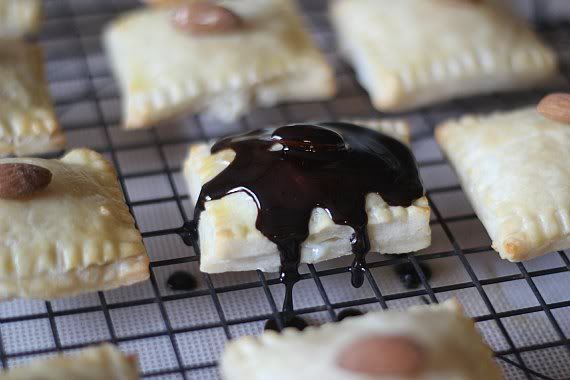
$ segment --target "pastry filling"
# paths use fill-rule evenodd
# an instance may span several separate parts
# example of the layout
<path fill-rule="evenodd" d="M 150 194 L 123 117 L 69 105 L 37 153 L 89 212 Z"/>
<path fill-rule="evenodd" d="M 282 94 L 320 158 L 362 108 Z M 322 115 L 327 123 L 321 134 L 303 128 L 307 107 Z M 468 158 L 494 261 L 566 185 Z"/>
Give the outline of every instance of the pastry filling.
<path fill-rule="evenodd" d="M 370 249 L 367 227 L 368 219 L 365 207 L 366 194 L 377 192 L 388 205 L 407 207 L 424 194 L 416 162 L 409 148 L 398 140 L 370 129 L 351 124 L 330 122 L 311 125 L 291 125 L 278 128 L 267 128 L 220 140 L 211 149 L 212 154 L 227 149 L 235 150 L 236 156 L 229 166 L 218 175 L 202 187 L 195 211 L 195 219 L 198 223 L 206 202 L 219 199 L 235 192 L 244 192 L 254 200 L 258 209 L 256 228 L 278 246 L 281 263 L 281 280 L 286 286 L 284 311 L 292 311 L 292 287 L 299 279 L 300 245 L 309 236 L 309 221 L 314 208 L 324 208 L 335 223 L 352 227 L 354 231 L 351 241 L 354 260 L 351 269 L 353 286 L 359 287 L 363 284 L 366 255 Z"/>

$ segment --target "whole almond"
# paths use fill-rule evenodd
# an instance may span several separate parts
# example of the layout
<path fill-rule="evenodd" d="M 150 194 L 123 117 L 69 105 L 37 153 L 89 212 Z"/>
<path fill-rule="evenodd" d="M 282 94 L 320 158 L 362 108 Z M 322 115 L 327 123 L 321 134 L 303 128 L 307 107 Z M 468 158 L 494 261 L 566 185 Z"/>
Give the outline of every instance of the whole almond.
<path fill-rule="evenodd" d="M 555 93 L 545 96 L 539 103 L 537 107 L 537 111 L 545 117 L 552 120 L 559 122 L 566 123 L 570 123 L 570 94 L 564 93 Z"/>
<path fill-rule="evenodd" d="M 214 34 L 225 33 L 239 28 L 243 24 L 242 19 L 236 14 L 227 8 L 205 1 L 200 1 L 181 7 L 174 12 L 173 19 L 175 25 L 182 30 L 188 30 L 195 34 Z"/>
<path fill-rule="evenodd" d="M 48 169 L 34 165 L 22 163 L 6 163 L 0 165 L 0 198 L 7 199 L 14 199 L 28 196 L 47 187 L 51 181 L 52 177 L 52 173 Z"/>
<path fill-rule="evenodd" d="M 356 341 L 345 347 L 337 357 L 337 365 L 345 370 L 361 374 L 373 375 L 398 376 L 406 377 L 416 375 L 423 369 L 426 362 L 426 357 L 424 349 L 418 345 L 415 341 L 407 337 L 401 336 L 371 336 Z"/>

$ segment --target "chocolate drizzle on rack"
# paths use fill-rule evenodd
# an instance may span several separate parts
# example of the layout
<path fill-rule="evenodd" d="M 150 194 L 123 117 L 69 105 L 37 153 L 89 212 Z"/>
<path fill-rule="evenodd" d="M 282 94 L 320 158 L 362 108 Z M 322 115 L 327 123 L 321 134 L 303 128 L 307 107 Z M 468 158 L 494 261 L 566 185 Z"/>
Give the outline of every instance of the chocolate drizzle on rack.
<path fill-rule="evenodd" d="M 286 287 L 284 306 L 284 313 L 293 311 L 293 287 L 300 277 L 298 268 L 301 258 L 301 244 L 309 236 L 309 221 L 314 208 L 324 208 L 335 223 L 352 227 L 355 232 L 351 238 L 352 250 L 355 256 L 351 269 L 353 286 L 359 287 L 363 284 L 367 254 L 370 249 L 367 227 L 368 221 L 365 205 L 367 193 L 378 193 L 388 205 L 407 207 L 423 195 L 424 190 L 419 175 L 416 163 L 409 148 L 396 139 L 369 129 L 346 123 L 320 123 L 313 125 L 291 125 L 278 128 L 267 128 L 220 140 L 211 149 L 212 154 L 227 149 L 235 150 L 236 156 L 227 168 L 203 186 L 195 211 L 195 220 L 199 222 L 200 213 L 204 210 L 205 202 L 218 199 L 235 192 L 244 192 L 254 200 L 258 208 L 256 228 L 279 247 L 281 263 L 281 281 Z"/>

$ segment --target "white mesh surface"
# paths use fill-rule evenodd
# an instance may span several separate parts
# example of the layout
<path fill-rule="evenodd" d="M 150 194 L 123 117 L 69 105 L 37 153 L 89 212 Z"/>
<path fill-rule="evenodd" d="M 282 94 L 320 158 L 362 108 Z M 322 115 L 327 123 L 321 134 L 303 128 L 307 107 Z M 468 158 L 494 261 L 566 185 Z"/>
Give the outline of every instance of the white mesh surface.
<path fill-rule="evenodd" d="M 116 165 L 153 263 L 151 280 L 131 287 L 50 302 L 17 300 L 0 304 L 0 326 L 3 364 L 11 366 L 61 350 L 67 351 L 107 339 L 139 355 L 142 373 L 149 378 L 172 379 L 217 379 L 216 363 L 227 339 L 257 333 L 283 302 L 284 288 L 275 282 L 276 274 L 232 273 L 207 276 L 200 274 L 194 252 L 176 233 L 193 211 L 179 170 L 189 142 L 265 125 L 297 121 L 349 117 L 379 117 L 351 72 L 334 53 L 333 39 L 324 15 L 323 1 L 305 1 L 307 18 L 315 37 L 337 69 L 341 91 L 337 98 L 327 103 L 293 104 L 253 111 L 239 123 L 224 125 L 202 117 L 188 117 L 156 129 L 128 132 L 118 128 L 120 109 L 116 89 L 99 43 L 100 28 L 124 9 L 137 5 L 134 0 L 46 0 L 46 26 L 40 41 L 47 51 L 47 70 L 58 112 L 71 148 L 85 146 L 101 151 Z M 346 269 L 351 259 L 345 258 L 300 269 L 308 276 L 295 286 L 295 306 L 312 325 L 333 320 L 333 314 L 351 306 L 364 311 L 382 309 L 382 305 L 396 309 L 457 297 L 500 358 L 507 379 L 570 379 L 570 358 L 567 338 L 570 334 L 570 262 L 565 254 L 554 253 L 519 266 L 501 260 L 489 249 L 490 240 L 458 185 L 457 180 L 434 141 L 430 130 L 438 121 L 467 112 L 482 112 L 534 103 L 548 90 L 543 89 L 516 94 L 488 96 L 453 102 L 404 115 L 413 124 L 413 146 L 429 196 L 442 218 L 432 217 L 433 245 L 419 254 L 417 261 L 429 265 L 434 275 L 427 286 L 407 291 L 394 273 L 393 266 L 408 259 L 370 254 L 372 281 L 366 281 L 361 289 L 352 289 Z M 535 20 L 559 20 L 570 15 L 569 0 L 537 1 L 522 1 L 513 1 L 519 12 Z M 570 60 L 570 26 L 566 24 L 544 29 L 544 35 L 560 52 L 566 69 Z M 173 292 L 164 285 L 169 275 L 176 270 L 190 270 L 201 282 L 193 292 Z M 569 87 L 565 76 L 552 86 L 558 90 Z M 266 288 L 260 280 L 269 282 Z"/>

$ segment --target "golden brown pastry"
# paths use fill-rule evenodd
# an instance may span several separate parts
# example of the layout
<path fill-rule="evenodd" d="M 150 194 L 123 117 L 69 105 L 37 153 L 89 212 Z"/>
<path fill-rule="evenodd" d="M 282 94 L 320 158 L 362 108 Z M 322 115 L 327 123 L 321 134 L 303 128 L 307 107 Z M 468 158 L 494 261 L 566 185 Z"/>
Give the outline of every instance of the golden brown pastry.
<path fill-rule="evenodd" d="M 0 373 L 0 380 L 114 380 L 138 380 L 137 359 L 133 356 L 128 356 L 120 352 L 116 347 L 109 344 L 104 344 L 99 346 L 88 348 L 81 351 L 77 355 L 67 356 L 60 355 L 50 359 L 34 361 L 30 365 L 16 368 Z"/>
<path fill-rule="evenodd" d="M 15 37 L 19 37 L 31 34 L 36 33 L 40 27 L 42 12 L 42 4 L 41 0 L 0 0 L 0 38 Z"/>
<path fill-rule="evenodd" d="M 501 112 L 484 116 L 466 116 L 456 121 L 447 122 L 437 128 L 435 137 L 457 172 L 464 190 L 491 238 L 493 248 L 500 253 L 501 257 L 510 261 L 522 261 L 553 251 L 570 247 L 570 174 L 567 163 L 570 159 L 570 126 L 544 118 L 533 107 L 509 112 Z"/>
<path fill-rule="evenodd" d="M 114 170 L 109 162 L 96 152 L 85 149 L 72 150 L 60 160 L 49 160 L 34 158 L 0 159 L 0 212 L 3 216 L 0 227 L 0 299 L 19 297 L 46 299 L 75 295 L 86 292 L 110 289 L 135 283 L 147 279 L 149 275 L 148 259 L 142 239 L 126 204 Z"/>
<path fill-rule="evenodd" d="M 417 306 L 405 311 L 371 312 L 363 316 L 349 318 L 338 323 L 331 323 L 316 327 L 308 327 L 303 332 L 290 328 L 280 333 L 268 330 L 258 337 L 247 336 L 231 341 L 226 347 L 221 360 L 222 377 L 226 380 L 277 380 L 294 378 L 300 380 L 324 379 L 337 380 L 456 380 L 501 380 L 502 375 L 492 356 L 492 352 L 479 335 L 472 320 L 464 316 L 457 301 L 448 301 L 441 305 Z"/>
<path fill-rule="evenodd" d="M 529 27 L 498 6 L 496 1 L 424 0 L 334 0 L 331 6 L 332 21 L 337 33 L 341 51 L 354 67 L 359 81 L 369 93 L 373 104 L 379 110 L 389 112 L 408 110 L 459 97 L 530 87 L 548 80 L 557 72 L 557 59 L 553 50 L 547 47 Z"/>
<path fill-rule="evenodd" d="M 0 39 L 0 156 L 13 155 L 27 155 L 58 151 L 64 148 L 65 139 L 57 121 L 44 75 L 43 56 L 39 46 L 20 41 Z"/>
<path fill-rule="evenodd" d="M 124 126 L 128 128 L 147 127 L 187 112 L 205 112 L 225 121 L 231 121 L 243 115 L 254 106 L 268 106 L 287 101 L 311 101 L 329 98 L 336 92 L 333 70 L 315 46 L 302 24 L 301 17 L 292 0 L 253 0 L 216 2 L 224 9 L 239 18 L 240 27 L 221 33 L 214 30 L 206 34 L 184 29 L 189 20 L 197 18 L 196 11 L 204 7 L 192 7 L 197 1 L 188 0 L 169 6 L 143 8 L 124 15 L 110 24 L 105 33 L 105 44 L 122 91 Z M 210 18 L 202 15 L 201 20 L 206 21 Z M 182 12 L 173 17 L 175 11 Z"/>

